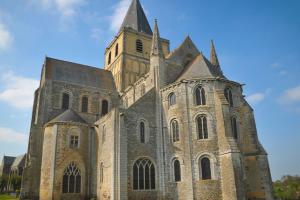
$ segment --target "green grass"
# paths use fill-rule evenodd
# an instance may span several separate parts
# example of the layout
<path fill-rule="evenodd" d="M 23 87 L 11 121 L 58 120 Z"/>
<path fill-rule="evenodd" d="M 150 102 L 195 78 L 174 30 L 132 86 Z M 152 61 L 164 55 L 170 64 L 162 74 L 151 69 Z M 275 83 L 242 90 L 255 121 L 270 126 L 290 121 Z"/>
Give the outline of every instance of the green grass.
<path fill-rule="evenodd" d="M 0 200 L 17 200 L 17 198 L 15 198 L 9 195 L 0 195 Z"/>

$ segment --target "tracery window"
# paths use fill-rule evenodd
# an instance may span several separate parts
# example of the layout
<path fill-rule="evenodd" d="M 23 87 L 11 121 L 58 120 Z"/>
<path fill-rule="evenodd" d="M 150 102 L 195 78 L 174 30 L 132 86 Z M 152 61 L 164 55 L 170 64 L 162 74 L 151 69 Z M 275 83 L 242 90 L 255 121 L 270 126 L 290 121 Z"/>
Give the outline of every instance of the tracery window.
<path fill-rule="evenodd" d="M 102 177 L 104 176 L 103 169 L 103 163 L 101 163 L 100 166 L 100 177 L 99 177 L 100 179 L 100 183 L 103 183 L 104 178 Z"/>
<path fill-rule="evenodd" d="M 230 88 L 227 88 L 224 90 L 224 94 L 228 103 L 229 103 L 230 107 L 233 107 L 233 101 L 232 92 Z"/>
<path fill-rule="evenodd" d="M 62 192 L 65 193 L 80 193 L 81 191 L 81 175 L 80 171 L 74 162 L 71 162 L 64 172 L 62 186 Z"/>
<path fill-rule="evenodd" d="M 173 165 L 174 173 L 174 181 L 176 182 L 180 182 L 181 180 L 181 174 L 180 161 L 176 159 L 176 161 L 175 159 L 173 163 L 174 167 Z"/>
<path fill-rule="evenodd" d="M 143 53 L 143 44 L 141 40 L 139 39 L 137 39 L 136 42 L 136 51 L 139 53 Z"/>
<path fill-rule="evenodd" d="M 102 100 L 102 111 L 101 115 L 103 116 L 107 114 L 108 112 L 108 101 L 106 100 Z"/>
<path fill-rule="evenodd" d="M 71 135 L 70 138 L 70 148 L 78 148 L 79 146 L 79 136 L 77 135 Z"/>
<path fill-rule="evenodd" d="M 176 96 L 174 92 L 172 92 L 171 94 L 170 92 L 168 99 L 169 103 L 169 107 L 170 107 L 176 104 Z"/>
<path fill-rule="evenodd" d="M 205 157 L 204 157 L 200 160 L 201 170 L 201 174 L 202 178 L 201 176 L 202 180 L 212 179 L 211 178 L 211 169 L 210 162 L 209 158 Z"/>
<path fill-rule="evenodd" d="M 81 111 L 85 113 L 89 112 L 88 111 L 88 97 L 87 96 L 83 96 L 82 99 Z"/>
<path fill-rule="evenodd" d="M 133 166 L 133 189 L 136 190 L 154 190 L 155 188 L 155 169 L 154 165 L 149 159 L 145 158 L 141 158 L 136 161 Z"/>
<path fill-rule="evenodd" d="M 70 97 L 71 96 L 67 93 L 63 93 L 62 98 L 62 109 L 66 110 L 69 109 Z"/>
<path fill-rule="evenodd" d="M 232 135 L 235 139 L 238 139 L 238 134 L 237 121 L 235 117 L 231 117 L 231 121 Z"/>
<path fill-rule="evenodd" d="M 173 142 L 178 142 L 180 140 L 179 135 L 179 128 L 178 121 L 176 120 L 172 120 L 171 123 L 171 131 Z"/>
<path fill-rule="evenodd" d="M 140 141 L 141 143 L 145 143 L 145 124 L 142 120 L 142 122 L 140 122 Z"/>
<path fill-rule="evenodd" d="M 118 42 L 115 47 L 115 57 L 118 56 L 119 52 L 119 47 Z"/>
<path fill-rule="evenodd" d="M 108 65 L 111 64 L 111 51 L 108 56 Z"/>
<path fill-rule="evenodd" d="M 198 139 L 208 139 L 208 132 L 207 119 L 205 115 L 201 115 L 197 117 L 197 123 L 198 135 Z"/>
<path fill-rule="evenodd" d="M 145 85 L 143 83 L 141 86 L 141 90 L 140 93 L 141 91 L 141 96 L 145 94 Z"/>
<path fill-rule="evenodd" d="M 205 92 L 204 88 L 199 86 L 199 87 L 196 88 L 195 93 L 195 99 L 196 105 L 206 105 L 206 99 Z"/>

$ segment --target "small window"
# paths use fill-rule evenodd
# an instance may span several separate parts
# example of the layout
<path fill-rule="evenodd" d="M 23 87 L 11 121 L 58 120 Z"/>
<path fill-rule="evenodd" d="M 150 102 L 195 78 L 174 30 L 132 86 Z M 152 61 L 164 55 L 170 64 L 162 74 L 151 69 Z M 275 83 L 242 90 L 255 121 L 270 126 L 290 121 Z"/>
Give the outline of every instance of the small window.
<path fill-rule="evenodd" d="M 62 109 L 65 110 L 69 109 L 70 98 L 69 94 L 65 93 L 63 93 L 62 100 Z"/>
<path fill-rule="evenodd" d="M 140 141 L 141 143 L 145 143 L 145 123 L 144 122 L 140 122 Z"/>
<path fill-rule="evenodd" d="M 205 157 L 203 158 L 202 158 L 200 162 L 202 163 L 200 163 L 201 167 L 201 171 L 202 179 L 203 180 L 211 179 L 211 171 L 210 162 L 209 158 Z"/>
<path fill-rule="evenodd" d="M 233 107 L 233 101 L 232 92 L 230 88 L 226 88 L 224 91 L 224 94 L 226 99 L 230 106 L 231 107 Z"/>
<path fill-rule="evenodd" d="M 171 123 L 171 128 L 172 138 L 173 142 L 178 142 L 179 140 L 179 126 L 177 120 L 173 120 Z"/>
<path fill-rule="evenodd" d="M 79 170 L 74 162 L 72 162 L 65 170 L 64 172 L 62 184 L 62 192 L 65 193 L 80 193 L 81 191 L 81 175 L 80 170 Z"/>
<path fill-rule="evenodd" d="M 106 139 L 106 126 L 104 125 L 102 129 L 102 143 L 104 143 Z"/>
<path fill-rule="evenodd" d="M 108 65 L 111 64 L 111 51 L 108 56 Z"/>
<path fill-rule="evenodd" d="M 196 105 L 206 105 L 206 101 L 205 92 L 204 88 L 200 87 L 197 87 L 195 91 L 195 99 Z"/>
<path fill-rule="evenodd" d="M 173 91 L 171 94 L 170 92 L 168 99 L 169 103 L 169 107 L 170 107 L 176 104 L 176 96 Z"/>
<path fill-rule="evenodd" d="M 142 97 L 145 93 L 145 86 L 146 85 L 142 84 L 140 89 L 142 90 L 140 92 L 141 94 Z"/>
<path fill-rule="evenodd" d="M 82 96 L 82 106 L 81 104 L 82 107 L 81 108 L 82 112 L 87 113 L 88 111 L 88 97 L 84 96 L 83 98 Z"/>
<path fill-rule="evenodd" d="M 198 136 L 198 139 L 207 139 L 208 137 L 208 133 L 207 120 L 206 116 L 200 115 L 202 116 L 198 116 L 197 119 Z"/>
<path fill-rule="evenodd" d="M 100 179 L 100 183 L 103 183 L 104 178 L 102 177 L 104 176 L 103 169 L 103 163 L 101 163 L 100 166 L 100 175 L 99 173 Z"/>
<path fill-rule="evenodd" d="M 107 114 L 108 112 L 108 101 L 106 100 L 102 100 L 102 110 L 101 115 L 103 116 Z"/>
<path fill-rule="evenodd" d="M 235 117 L 233 117 L 232 116 L 231 121 L 232 135 L 234 139 L 238 139 L 238 134 L 237 121 Z"/>
<path fill-rule="evenodd" d="M 71 135 L 70 138 L 70 148 L 78 148 L 79 146 L 79 136 L 75 135 Z"/>
<path fill-rule="evenodd" d="M 145 158 L 141 158 L 134 163 L 133 168 L 133 189 L 136 190 L 154 190 L 155 188 L 155 168 L 153 164 L 149 159 Z"/>
<path fill-rule="evenodd" d="M 139 39 L 137 39 L 136 42 L 136 51 L 139 53 L 143 53 L 143 44 L 141 40 Z"/>
<path fill-rule="evenodd" d="M 115 57 L 117 57 L 119 53 L 119 47 L 118 42 L 115 47 Z"/>
<path fill-rule="evenodd" d="M 174 178 L 175 182 L 180 182 L 181 180 L 181 172 L 180 165 L 180 161 L 176 159 L 173 164 L 174 164 Z"/>

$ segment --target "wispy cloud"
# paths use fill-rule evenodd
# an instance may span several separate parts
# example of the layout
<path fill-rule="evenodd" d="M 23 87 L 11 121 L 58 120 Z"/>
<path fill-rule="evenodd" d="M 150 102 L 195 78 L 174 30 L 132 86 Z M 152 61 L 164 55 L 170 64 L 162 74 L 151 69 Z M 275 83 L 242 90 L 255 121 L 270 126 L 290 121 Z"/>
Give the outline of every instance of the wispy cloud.
<path fill-rule="evenodd" d="M 288 74 L 288 72 L 282 64 L 278 62 L 275 62 L 271 64 L 270 67 L 274 69 L 280 76 L 284 76 Z"/>
<path fill-rule="evenodd" d="M 0 139 L 1 143 L 19 144 L 25 145 L 27 144 L 28 136 L 22 133 L 16 131 L 12 129 L 4 127 L 0 127 Z"/>
<path fill-rule="evenodd" d="M 101 29 L 97 28 L 93 28 L 91 31 L 90 37 L 93 39 L 97 40 L 95 41 L 100 41 L 101 39 L 101 35 L 102 37 L 103 31 Z"/>
<path fill-rule="evenodd" d="M 34 92 L 35 90 L 38 86 L 39 82 L 36 80 L 19 76 L 15 75 L 12 71 L 7 71 L 9 72 L 4 73 L 0 79 L 1 83 L 4 87 L 2 91 L 0 91 L 0 101 L 6 102 L 8 104 L 16 108 L 23 109 L 31 108 L 31 107 L 33 103 Z"/>
<path fill-rule="evenodd" d="M 13 41 L 13 37 L 11 33 L 5 25 L 0 20 L 0 51 L 5 51 L 9 49 L 10 48 Z"/>
<path fill-rule="evenodd" d="M 120 0 L 117 4 L 113 6 L 113 12 L 112 16 L 109 17 L 110 21 L 110 30 L 114 32 L 117 32 L 121 25 L 126 14 L 128 9 L 131 2 L 131 0 Z"/>
<path fill-rule="evenodd" d="M 246 97 L 247 101 L 251 104 L 256 104 L 262 102 L 267 96 L 271 91 L 271 89 L 268 89 L 264 92 L 260 92 L 254 93 Z"/>
<path fill-rule="evenodd" d="M 293 88 L 287 89 L 279 99 L 279 102 L 285 104 L 287 104 L 300 103 L 300 85 L 297 86 Z"/>

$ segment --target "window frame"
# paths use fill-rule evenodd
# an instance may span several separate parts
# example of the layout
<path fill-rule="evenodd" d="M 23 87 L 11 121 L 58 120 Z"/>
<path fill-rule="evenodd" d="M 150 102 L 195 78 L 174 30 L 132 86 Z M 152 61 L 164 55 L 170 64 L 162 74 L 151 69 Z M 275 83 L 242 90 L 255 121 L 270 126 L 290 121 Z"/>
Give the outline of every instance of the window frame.
<path fill-rule="evenodd" d="M 231 120 L 230 118 L 231 124 L 231 129 L 232 137 L 236 140 L 240 139 L 239 138 L 239 133 L 238 129 L 239 131 L 238 121 L 236 116 L 231 116 Z M 235 121 L 235 126 L 233 125 L 234 123 Z"/>
<path fill-rule="evenodd" d="M 101 102 L 101 116 L 104 116 L 109 113 L 109 101 L 106 99 L 102 99 Z M 107 105 L 105 114 L 104 111 L 105 110 L 104 107 L 104 102 L 108 103 L 105 105 Z"/>
<path fill-rule="evenodd" d="M 89 97 L 87 95 L 83 95 L 81 98 L 81 112 L 84 113 L 88 113 L 89 111 Z M 86 99 L 86 102 L 84 102 L 84 99 Z M 83 104 L 86 103 L 86 105 Z"/>
<path fill-rule="evenodd" d="M 143 41 L 141 39 L 137 39 L 135 45 L 136 43 L 136 52 L 139 53 L 143 53 L 144 52 Z"/>
<path fill-rule="evenodd" d="M 82 177 L 80 168 L 78 167 L 74 161 L 73 161 L 69 163 L 67 167 L 66 167 L 62 176 L 62 185 L 61 183 L 62 194 L 80 194 L 82 193 L 83 181 L 82 182 L 83 177 Z M 71 176 L 75 176 L 74 179 L 74 186 L 73 186 L 74 191 L 73 192 L 71 191 L 70 193 L 70 178 Z M 75 177 L 78 177 L 79 175 L 79 192 L 77 187 L 78 179 Z M 67 182 L 67 186 L 64 185 L 66 180 L 65 181 L 65 177 L 68 177 Z M 65 191 L 66 188 L 64 187 L 67 187 L 67 191 Z"/>
<path fill-rule="evenodd" d="M 172 143 L 176 143 L 180 142 L 180 128 L 178 120 L 175 118 L 171 120 L 170 123 L 171 141 Z"/>
<path fill-rule="evenodd" d="M 116 58 L 119 54 L 119 43 L 117 43 L 115 47 L 115 56 Z"/>
<path fill-rule="evenodd" d="M 153 160 L 147 157 L 140 157 L 133 162 L 132 169 L 132 187 L 133 191 L 139 192 L 140 191 L 155 191 L 157 186 L 157 171 L 156 166 Z M 139 160 L 140 162 L 144 161 L 145 159 L 147 162 L 146 164 L 150 162 L 150 166 L 148 170 L 149 172 L 149 179 L 148 181 L 149 189 L 144 189 L 146 188 L 145 169 L 145 164 L 142 168 L 144 173 L 142 174 L 143 176 L 144 174 L 143 184 L 143 188 L 140 189 L 141 184 L 140 181 L 139 176 L 141 175 L 139 172 L 137 173 L 134 172 L 136 165 L 136 164 Z M 138 175 L 137 180 L 138 181 L 136 184 L 135 179 L 135 175 Z M 154 170 L 154 174 L 155 175 L 151 176 L 152 172 L 152 168 Z M 139 167 L 138 165 L 137 168 L 139 170 Z M 136 185 L 137 183 L 137 188 L 135 187 Z M 154 180 L 151 179 L 154 178 Z M 152 185 L 153 184 L 155 185 Z"/>
<path fill-rule="evenodd" d="M 182 176 L 181 163 L 179 159 L 178 158 L 174 158 L 176 159 L 173 159 L 172 165 L 173 169 L 173 181 L 176 182 L 177 182 L 177 183 L 182 181 Z M 179 166 L 179 180 L 177 179 L 176 174 L 176 168 L 175 163 L 177 162 L 179 163 L 178 168 Z"/>
<path fill-rule="evenodd" d="M 199 114 L 198 116 L 197 114 L 196 121 L 196 126 L 197 136 L 197 140 L 206 140 L 210 138 L 208 118 L 207 115 L 203 114 Z M 201 136 L 200 134 L 199 119 L 201 119 L 201 126 L 202 124 L 201 132 Z M 203 124 L 204 120 L 203 120 L 205 117 L 206 127 L 207 128 L 205 128 Z M 206 130 L 206 133 L 205 131 Z"/>
<path fill-rule="evenodd" d="M 67 91 L 63 91 L 61 95 L 61 102 L 60 100 L 61 106 L 59 107 L 63 110 L 67 110 L 71 108 L 71 93 Z M 66 109 L 65 107 L 65 102 L 66 104 L 65 97 L 68 96 L 68 104 Z"/>
<path fill-rule="evenodd" d="M 224 95 L 230 107 L 234 107 L 233 95 L 232 90 L 230 87 L 226 87 L 224 90 Z"/>
<path fill-rule="evenodd" d="M 206 91 L 205 90 L 203 86 L 199 85 L 198 84 L 195 88 L 194 93 L 194 102 L 196 106 L 203 106 L 207 105 Z M 198 95 L 199 96 L 199 100 L 198 97 Z M 200 101 L 199 103 L 198 100 Z"/>
<path fill-rule="evenodd" d="M 170 108 L 176 105 L 176 96 L 175 92 L 171 92 L 170 94 L 169 92 L 168 99 L 168 104 L 169 108 Z"/>

